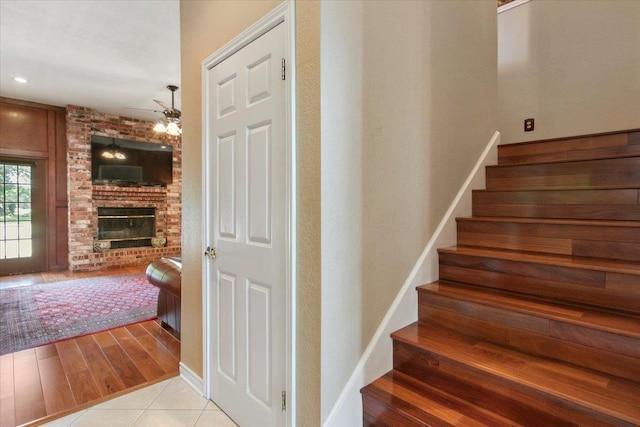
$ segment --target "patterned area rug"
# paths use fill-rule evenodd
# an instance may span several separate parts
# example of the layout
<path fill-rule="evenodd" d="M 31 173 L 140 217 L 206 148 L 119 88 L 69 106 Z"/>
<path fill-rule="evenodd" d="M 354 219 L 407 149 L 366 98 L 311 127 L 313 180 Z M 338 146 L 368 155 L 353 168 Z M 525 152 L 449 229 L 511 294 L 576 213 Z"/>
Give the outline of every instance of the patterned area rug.
<path fill-rule="evenodd" d="M 144 275 L 136 274 L 74 280 L 0 290 L 0 355 L 34 347 L 61 340 L 80 336 L 155 318 L 158 289 L 149 283 Z"/>

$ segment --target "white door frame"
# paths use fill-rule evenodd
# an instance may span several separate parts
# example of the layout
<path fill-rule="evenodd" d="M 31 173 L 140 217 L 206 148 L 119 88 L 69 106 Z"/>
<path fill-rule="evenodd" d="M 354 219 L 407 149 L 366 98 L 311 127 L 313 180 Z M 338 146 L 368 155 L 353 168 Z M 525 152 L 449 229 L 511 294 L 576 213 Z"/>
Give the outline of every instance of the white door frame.
<path fill-rule="evenodd" d="M 285 151 L 286 179 L 285 208 L 286 258 L 285 262 L 286 274 L 285 292 L 286 296 L 286 351 L 287 359 L 285 363 L 287 394 L 286 422 L 288 426 L 295 426 L 296 378 L 295 340 L 296 324 L 296 244 L 296 186 L 295 173 L 296 169 L 295 116 L 295 6 L 294 0 L 287 0 L 202 62 L 202 133 L 203 137 L 202 152 L 202 198 L 203 202 L 202 211 L 204 229 L 202 245 L 202 254 L 208 244 L 208 232 L 214 224 L 206 215 L 207 206 L 211 206 L 209 201 L 211 177 L 206 163 L 209 158 L 210 134 L 208 95 L 209 91 L 207 71 L 226 59 L 279 24 L 286 26 L 287 37 L 285 50 L 286 66 L 285 95 Z M 211 362 L 213 354 L 213 346 L 211 342 L 212 294 L 207 282 L 212 265 L 203 255 L 202 262 L 203 306 L 203 381 L 205 398 L 211 399 Z"/>

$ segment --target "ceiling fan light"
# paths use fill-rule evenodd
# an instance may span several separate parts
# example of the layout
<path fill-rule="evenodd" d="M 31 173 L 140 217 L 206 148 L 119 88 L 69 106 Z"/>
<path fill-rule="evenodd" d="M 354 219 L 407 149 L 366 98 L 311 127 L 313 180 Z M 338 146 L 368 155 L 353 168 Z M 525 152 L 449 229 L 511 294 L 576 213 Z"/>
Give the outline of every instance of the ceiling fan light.
<path fill-rule="evenodd" d="M 127 158 L 126 157 L 124 153 L 117 151 L 114 153 L 114 157 L 119 160 L 123 160 Z"/>
<path fill-rule="evenodd" d="M 154 131 L 159 132 L 163 132 L 163 133 L 167 131 L 167 129 L 165 126 L 162 122 L 158 121 L 155 125 L 153 129 Z"/>
<path fill-rule="evenodd" d="M 169 124 L 168 122 L 166 129 L 166 133 L 173 136 L 179 136 L 180 134 L 180 129 L 176 123 L 172 122 L 170 122 Z"/>
<path fill-rule="evenodd" d="M 101 154 L 101 157 L 109 159 L 113 159 L 114 157 L 114 153 L 108 150 L 103 150 Z"/>

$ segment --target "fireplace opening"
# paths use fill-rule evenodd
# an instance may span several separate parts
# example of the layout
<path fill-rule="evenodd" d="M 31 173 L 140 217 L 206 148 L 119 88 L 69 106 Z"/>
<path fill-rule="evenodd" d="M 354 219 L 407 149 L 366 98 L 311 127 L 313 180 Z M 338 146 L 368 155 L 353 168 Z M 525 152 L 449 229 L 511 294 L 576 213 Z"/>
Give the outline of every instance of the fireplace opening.
<path fill-rule="evenodd" d="M 102 207 L 98 209 L 98 240 L 110 242 L 110 249 L 151 246 L 151 238 L 155 237 L 156 221 L 155 208 L 132 208 Z"/>

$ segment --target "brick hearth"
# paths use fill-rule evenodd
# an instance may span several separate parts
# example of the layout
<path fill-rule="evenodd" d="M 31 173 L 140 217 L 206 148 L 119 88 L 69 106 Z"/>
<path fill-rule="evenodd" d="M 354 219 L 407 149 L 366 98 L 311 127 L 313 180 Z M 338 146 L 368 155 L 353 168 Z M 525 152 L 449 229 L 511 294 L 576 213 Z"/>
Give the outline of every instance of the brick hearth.
<path fill-rule="evenodd" d="M 161 140 L 152 129 L 154 122 L 145 121 L 100 113 L 94 110 L 77 106 L 67 106 L 68 167 L 69 219 L 69 269 L 73 271 L 94 270 L 110 267 L 145 264 L 162 256 L 174 256 L 180 254 L 181 246 L 181 142 L 179 137 L 168 137 Z M 121 139 L 171 145 L 173 149 L 173 182 L 165 188 L 155 187 L 121 187 L 105 185 L 93 185 L 91 179 L 91 135 L 98 135 Z M 109 250 L 102 252 L 95 252 L 93 243 L 97 234 L 97 207 L 156 207 L 156 235 L 166 237 L 168 243 L 163 248 L 141 247 Z"/>

